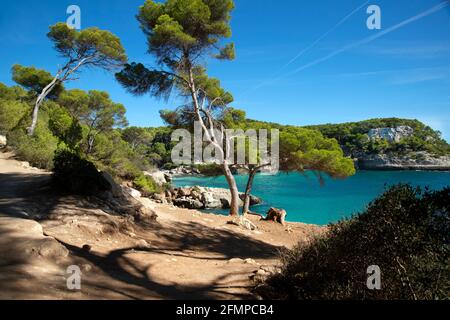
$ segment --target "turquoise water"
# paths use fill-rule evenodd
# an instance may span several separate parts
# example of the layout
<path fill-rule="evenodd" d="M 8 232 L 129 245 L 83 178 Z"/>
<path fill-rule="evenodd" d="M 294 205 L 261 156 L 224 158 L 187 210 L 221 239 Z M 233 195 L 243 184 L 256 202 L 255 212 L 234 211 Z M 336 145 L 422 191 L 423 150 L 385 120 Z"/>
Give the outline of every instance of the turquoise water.
<path fill-rule="evenodd" d="M 431 189 L 439 189 L 450 185 L 450 172 L 400 171 L 359 171 L 356 175 L 344 180 L 334 180 L 327 178 L 323 187 L 311 172 L 304 175 L 293 173 L 288 174 L 282 173 L 275 176 L 261 175 L 256 176 L 252 194 L 264 199 L 264 204 L 252 207 L 252 211 L 265 214 L 270 207 L 284 208 L 288 212 L 287 221 L 310 223 L 323 225 L 340 220 L 364 209 L 367 204 L 383 192 L 388 186 L 400 183 L 410 183 L 414 185 L 427 186 Z M 197 177 L 187 176 L 174 179 L 174 185 L 179 186 L 192 186 L 196 185 L 203 186 L 228 188 L 225 177 Z M 244 191 L 247 178 L 246 176 L 236 176 L 239 191 Z M 215 210 L 214 213 L 227 214 L 228 210 Z"/>

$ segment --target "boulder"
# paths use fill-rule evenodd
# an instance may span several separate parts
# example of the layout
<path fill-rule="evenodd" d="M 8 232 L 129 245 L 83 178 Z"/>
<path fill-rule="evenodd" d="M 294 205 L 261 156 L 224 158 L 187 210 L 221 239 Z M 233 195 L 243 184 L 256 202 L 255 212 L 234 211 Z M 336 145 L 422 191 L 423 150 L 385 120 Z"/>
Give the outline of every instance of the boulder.
<path fill-rule="evenodd" d="M 0 135 L 0 149 L 3 148 L 5 148 L 7 145 L 7 140 L 6 136 Z"/>
<path fill-rule="evenodd" d="M 270 208 L 267 214 L 267 216 L 264 220 L 268 221 L 272 221 L 277 222 L 283 225 L 283 226 L 286 225 L 285 220 L 287 213 L 284 209 Z"/>
<path fill-rule="evenodd" d="M 183 197 L 189 197 L 191 194 L 192 189 L 190 188 L 182 188 L 178 189 L 178 196 Z"/>
<path fill-rule="evenodd" d="M 137 190 L 130 187 L 123 187 L 123 190 L 128 194 L 132 196 L 133 198 L 138 199 L 142 197 L 142 193 Z"/>
<path fill-rule="evenodd" d="M 259 198 L 253 195 L 250 195 L 250 204 L 251 206 L 261 204 L 262 202 L 263 201 Z M 240 195 L 240 199 L 243 201 L 244 201 L 245 195 L 246 194 L 241 193 Z"/>
<path fill-rule="evenodd" d="M 202 192 L 202 202 L 204 203 L 205 207 L 206 208 L 211 209 L 222 208 L 222 203 L 220 200 L 213 197 L 212 193 L 208 192 L 204 192 L 203 194 Z"/>
<path fill-rule="evenodd" d="M 204 208 L 204 204 L 201 201 L 193 199 L 187 198 L 181 198 L 173 200 L 173 204 L 179 207 L 189 209 L 202 209 Z"/>
<path fill-rule="evenodd" d="M 203 208 L 208 209 L 226 209 L 230 208 L 231 198 L 231 193 L 228 189 L 220 188 L 213 188 L 194 186 L 196 187 L 187 187 L 175 189 L 173 193 L 172 199 L 176 206 L 177 200 L 183 199 L 180 203 L 186 204 L 184 199 L 190 199 L 201 202 L 203 204 Z M 252 195 L 250 197 L 250 205 L 254 205 L 262 203 L 262 200 Z M 243 204 L 244 194 L 240 194 L 239 205 L 242 206 Z"/>
<path fill-rule="evenodd" d="M 117 184 L 109 173 L 105 172 L 101 172 L 101 175 L 104 179 L 109 185 L 109 189 L 113 196 L 117 198 L 123 196 L 124 193 L 123 192 L 122 188 Z"/>
<path fill-rule="evenodd" d="M 208 194 L 211 200 L 212 199 L 214 200 L 210 202 L 212 206 L 206 208 L 219 208 L 218 203 L 220 203 L 220 208 L 226 209 L 230 208 L 231 198 L 231 194 L 230 190 L 222 188 L 203 188 L 199 187 L 199 188 L 203 194 Z M 243 204 L 242 200 L 241 199 L 239 205 L 242 206 Z"/>
<path fill-rule="evenodd" d="M 144 175 L 151 177 L 159 186 L 161 186 L 167 183 L 166 176 L 166 174 L 160 171 L 157 171 L 153 172 L 144 172 Z"/>
<path fill-rule="evenodd" d="M 379 139 L 383 139 L 388 141 L 389 142 L 398 142 L 404 138 L 412 135 L 414 131 L 412 127 L 406 126 L 397 126 L 399 127 L 385 128 L 377 128 L 369 130 L 368 135 L 371 140 Z"/>

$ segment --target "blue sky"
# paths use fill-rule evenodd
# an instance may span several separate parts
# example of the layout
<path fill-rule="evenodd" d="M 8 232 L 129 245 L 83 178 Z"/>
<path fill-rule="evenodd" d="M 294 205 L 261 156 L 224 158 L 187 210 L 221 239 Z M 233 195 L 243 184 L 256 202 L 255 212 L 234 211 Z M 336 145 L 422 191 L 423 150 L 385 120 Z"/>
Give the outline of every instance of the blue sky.
<path fill-rule="evenodd" d="M 235 95 L 234 107 L 245 109 L 249 118 L 295 125 L 346 122 L 378 117 L 393 117 L 416 118 L 443 132 L 444 138 L 450 142 L 450 6 L 427 12 L 444 0 L 382 0 L 378 1 L 354 0 L 321 0 L 311 1 L 289 0 L 235 0 L 236 6 L 232 17 L 233 38 L 237 51 L 237 60 L 230 62 L 209 61 L 208 66 L 210 75 L 220 78 L 223 86 Z M 5 0 L 0 15 L 0 82 L 12 85 L 10 70 L 13 64 L 31 65 L 54 72 L 61 63 L 46 36 L 49 25 L 67 19 L 66 8 L 73 3 L 81 7 L 82 28 L 94 26 L 110 30 L 121 38 L 130 60 L 150 64 L 154 61 L 146 52 L 146 41 L 135 18 L 138 8 L 145 0 L 27 0 L 15 1 Z M 79 81 L 69 83 L 68 88 L 107 90 L 115 101 L 123 103 L 127 108 L 127 117 L 132 125 L 145 126 L 157 126 L 162 124 L 158 114 L 159 109 L 176 107 L 180 102 L 173 98 L 167 102 L 156 100 L 150 96 L 134 97 L 125 92 L 116 82 L 113 75 L 99 70 L 84 70 Z M 371 3 L 381 7 L 382 30 L 369 30 L 366 26 L 367 14 L 366 9 Z"/>

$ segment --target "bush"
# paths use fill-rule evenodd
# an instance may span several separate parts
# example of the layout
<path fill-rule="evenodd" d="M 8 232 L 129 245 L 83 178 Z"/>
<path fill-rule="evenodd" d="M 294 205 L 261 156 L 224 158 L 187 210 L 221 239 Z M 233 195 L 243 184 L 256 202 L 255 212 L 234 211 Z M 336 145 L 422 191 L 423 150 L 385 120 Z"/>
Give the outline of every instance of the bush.
<path fill-rule="evenodd" d="M 221 166 L 213 163 L 209 164 L 199 164 L 194 166 L 195 168 L 199 170 L 200 174 L 207 176 L 215 176 L 222 175 L 223 173 Z"/>
<path fill-rule="evenodd" d="M 141 174 L 141 175 L 134 180 L 134 184 L 137 189 L 141 192 L 143 196 L 149 196 L 153 194 L 162 192 L 163 191 L 163 187 L 159 186 L 151 177 L 147 176 Z"/>
<path fill-rule="evenodd" d="M 392 188 L 370 204 L 365 212 L 352 218 L 330 226 L 329 232 L 324 236 L 315 240 L 309 245 L 300 245 L 284 254 L 282 258 L 283 263 L 281 273 L 268 279 L 265 286 L 260 287 L 264 298 L 300 299 L 447 299 L 450 287 L 449 249 L 450 237 L 450 188 L 437 192 L 422 191 L 406 185 L 400 185 Z M 372 265 L 378 265 L 381 270 L 381 290 L 369 290 L 366 285 L 367 277 L 367 268 Z"/>
<path fill-rule="evenodd" d="M 82 158 L 72 151 L 66 150 L 57 150 L 54 160 L 54 169 L 53 180 L 55 185 L 59 191 L 68 192 L 73 194 L 90 195 L 96 195 L 101 192 L 110 190 L 111 186 L 109 183 L 96 168 L 94 164 Z"/>
<path fill-rule="evenodd" d="M 27 134 L 26 129 L 30 123 L 31 119 L 27 116 L 21 116 L 16 118 L 16 120 L 20 118 L 8 134 L 8 140 L 10 145 L 13 146 L 17 156 L 22 160 L 27 161 L 33 166 L 45 169 L 52 169 L 53 165 L 53 160 L 55 151 L 58 147 L 60 140 L 55 136 L 49 128 L 51 110 L 48 108 L 52 105 L 46 102 L 40 112 L 38 122 L 34 135 L 30 136 Z M 10 109 L 10 112 L 19 112 L 19 110 L 14 111 Z"/>
<path fill-rule="evenodd" d="M 17 156 L 22 160 L 27 161 L 33 166 L 44 169 L 52 169 L 54 153 L 58 145 L 58 139 L 52 135 L 52 134 L 45 126 L 39 126 L 35 132 L 34 136 L 29 136 L 24 130 L 20 129 L 14 131 L 8 135 L 8 141 L 14 148 Z"/>
<path fill-rule="evenodd" d="M 0 100 L 0 134 L 6 135 L 17 126 L 20 120 L 24 117 L 28 110 L 29 106 L 19 101 L 9 100 Z"/>

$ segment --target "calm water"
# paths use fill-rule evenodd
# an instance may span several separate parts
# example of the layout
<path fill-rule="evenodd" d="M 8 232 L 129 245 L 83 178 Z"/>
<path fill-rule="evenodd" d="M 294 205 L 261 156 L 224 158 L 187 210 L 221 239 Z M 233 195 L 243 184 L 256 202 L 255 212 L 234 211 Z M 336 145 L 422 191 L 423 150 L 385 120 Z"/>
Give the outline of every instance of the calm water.
<path fill-rule="evenodd" d="M 427 186 L 433 189 L 439 189 L 450 185 L 450 172 L 400 171 L 359 171 L 356 175 L 344 180 L 334 180 L 327 178 L 324 186 L 321 186 L 317 179 L 310 173 L 303 175 L 296 173 L 286 174 L 282 173 L 275 176 L 259 175 L 255 178 L 252 194 L 260 197 L 264 200 L 264 204 L 252 207 L 252 210 L 261 213 L 266 213 L 269 207 L 286 208 L 288 221 L 303 222 L 324 225 L 331 222 L 335 222 L 342 218 L 347 217 L 364 209 L 368 203 L 384 191 L 387 186 L 400 183 L 410 183 L 414 185 Z M 174 180 L 175 186 L 192 186 L 197 185 L 202 186 L 227 188 L 225 177 L 189 177 L 179 177 Z M 244 191 L 247 177 L 243 176 L 236 176 L 239 191 Z M 227 210 L 216 210 L 215 213 L 227 214 Z"/>

